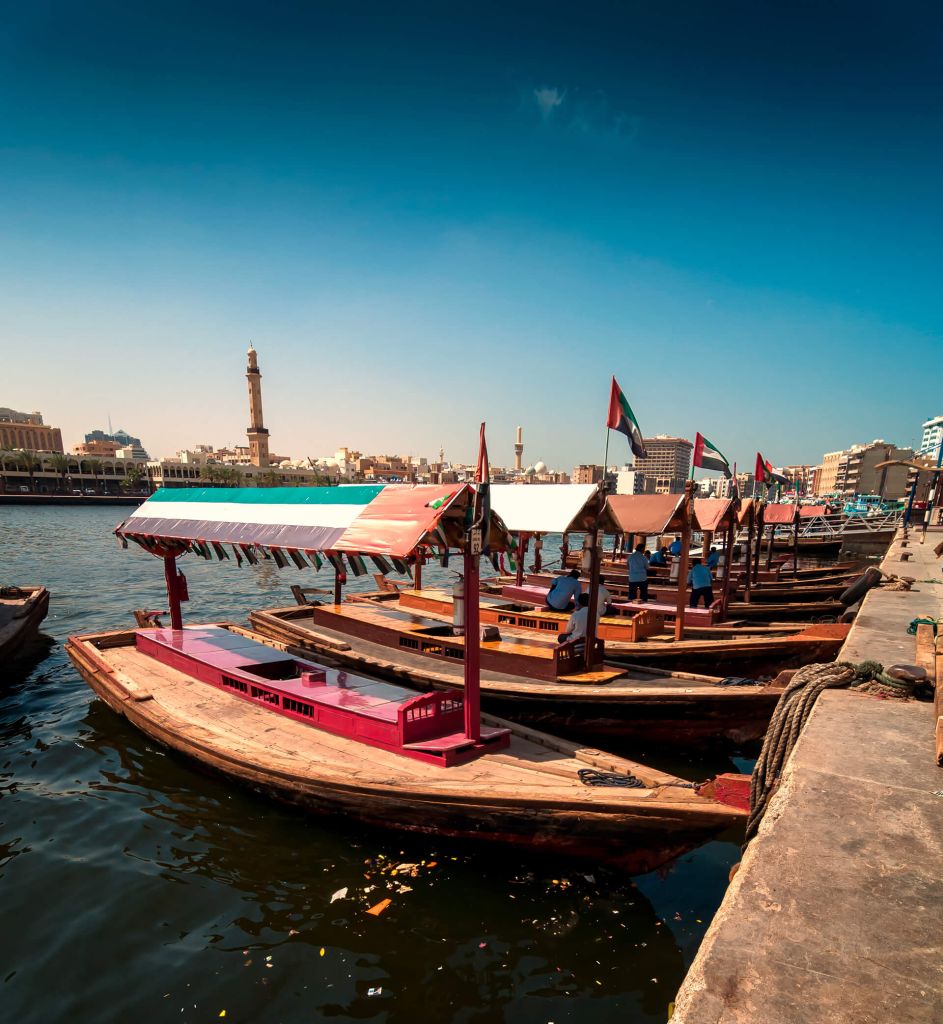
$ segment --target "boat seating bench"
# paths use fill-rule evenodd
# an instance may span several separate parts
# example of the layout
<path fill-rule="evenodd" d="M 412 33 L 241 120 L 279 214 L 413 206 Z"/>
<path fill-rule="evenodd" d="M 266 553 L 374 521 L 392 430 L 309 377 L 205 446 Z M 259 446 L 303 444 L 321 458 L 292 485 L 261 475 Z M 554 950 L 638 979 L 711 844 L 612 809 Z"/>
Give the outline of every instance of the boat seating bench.
<path fill-rule="evenodd" d="M 218 626 L 200 626 L 180 630 L 143 629 L 136 632 L 136 647 L 144 653 L 200 681 L 319 728 L 406 755 L 448 766 L 476 756 L 485 748 L 494 749 L 508 745 L 508 729 L 483 729 L 480 743 L 464 737 L 464 702 L 461 694 L 435 693 L 419 694 L 395 685 L 299 659 Z"/>

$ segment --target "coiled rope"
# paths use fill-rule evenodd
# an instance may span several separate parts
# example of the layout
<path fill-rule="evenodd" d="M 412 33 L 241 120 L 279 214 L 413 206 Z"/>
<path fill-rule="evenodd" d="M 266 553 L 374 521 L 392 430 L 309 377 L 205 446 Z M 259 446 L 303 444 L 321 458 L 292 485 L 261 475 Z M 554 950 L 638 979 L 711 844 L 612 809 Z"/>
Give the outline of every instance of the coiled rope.
<path fill-rule="evenodd" d="M 809 665 L 799 669 L 784 689 L 775 709 L 751 779 L 750 815 L 747 823 L 744 848 L 755 835 L 786 762 L 820 694 L 827 689 L 848 687 L 882 697 L 908 698 L 916 686 L 914 681 L 889 676 L 878 662 L 866 661 L 858 664 L 842 662 Z"/>

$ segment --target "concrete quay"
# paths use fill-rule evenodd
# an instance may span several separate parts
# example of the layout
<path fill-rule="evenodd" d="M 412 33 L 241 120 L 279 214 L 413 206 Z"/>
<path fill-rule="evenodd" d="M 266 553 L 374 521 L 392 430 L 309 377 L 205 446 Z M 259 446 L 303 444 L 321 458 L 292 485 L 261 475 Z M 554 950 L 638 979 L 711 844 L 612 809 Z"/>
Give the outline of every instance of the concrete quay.
<path fill-rule="evenodd" d="M 935 709 L 930 703 L 886 700 L 846 691 L 828 691 L 821 696 L 792 754 L 756 839 L 749 847 L 678 994 L 672 1024 L 939 1024 L 943 1019 L 943 771 L 936 763 L 934 744 Z M 931 530 L 924 545 L 913 531 L 906 543 L 899 532 L 881 564 L 884 571 L 917 578 L 912 591 L 872 590 L 866 597 L 839 660 L 915 664 L 915 638 L 905 631 L 917 616 L 943 618 L 943 564 L 931 550 L 943 539 L 943 531 Z M 935 656 L 938 688 L 943 686 L 943 639 Z M 934 660 L 932 646 L 922 653 L 927 668 Z M 902 549 L 912 552 L 908 562 L 901 562 Z"/>

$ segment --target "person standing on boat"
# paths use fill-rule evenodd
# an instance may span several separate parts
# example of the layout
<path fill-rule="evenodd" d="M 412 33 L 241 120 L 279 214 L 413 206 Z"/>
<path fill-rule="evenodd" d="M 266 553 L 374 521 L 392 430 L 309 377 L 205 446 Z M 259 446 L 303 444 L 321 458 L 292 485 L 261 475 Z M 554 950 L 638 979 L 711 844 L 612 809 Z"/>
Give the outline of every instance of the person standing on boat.
<path fill-rule="evenodd" d="M 712 570 L 715 570 L 719 564 L 719 554 L 715 547 L 711 547 L 707 559 L 707 567 Z"/>
<path fill-rule="evenodd" d="M 670 554 L 675 557 L 680 556 L 682 549 L 682 542 L 680 536 L 676 536 L 669 549 Z"/>
<path fill-rule="evenodd" d="M 648 602 L 648 560 L 644 553 L 644 544 L 638 544 L 627 559 L 628 577 L 628 596 L 630 601 L 634 600 L 638 593 L 639 599 L 642 603 Z"/>
<path fill-rule="evenodd" d="M 546 598 L 547 607 L 551 610 L 558 611 L 566 611 L 574 608 L 581 591 L 581 584 L 578 570 L 574 569 L 568 575 L 557 577 L 551 586 Z"/>
<path fill-rule="evenodd" d="M 696 608 L 700 599 L 703 598 L 705 608 L 709 608 L 714 599 L 712 587 L 712 578 L 710 569 L 704 564 L 701 559 L 697 558 L 693 562 L 688 578 L 688 582 L 692 588 L 690 607 Z"/>

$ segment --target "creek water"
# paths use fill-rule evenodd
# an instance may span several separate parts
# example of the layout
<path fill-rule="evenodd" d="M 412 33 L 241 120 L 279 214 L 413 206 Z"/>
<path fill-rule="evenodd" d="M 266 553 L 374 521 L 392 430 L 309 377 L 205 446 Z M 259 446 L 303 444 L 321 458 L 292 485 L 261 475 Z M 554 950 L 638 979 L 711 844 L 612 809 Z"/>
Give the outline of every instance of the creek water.
<path fill-rule="evenodd" d="M 661 1022 L 726 888 L 729 867 L 738 859 L 737 835 L 721 836 L 655 873 L 632 878 L 594 864 L 365 829 L 348 819 L 315 818 L 266 800 L 157 746 L 92 696 L 61 646 L 71 633 L 130 626 L 132 607 L 165 607 L 162 564 L 133 545 L 123 551 L 110 533 L 126 508 L 0 508 L 0 584 L 44 583 L 52 593 L 45 641 L 15 666 L 0 669 L 0 1019 L 23 1024 L 61 1022 L 314 1022 L 319 1021 L 478 1022 Z M 314 571 L 208 562 L 188 557 L 181 562 L 191 590 L 184 618 L 245 620 L 249 608 L 290 604 L 289 583 L 315 584 Z M 751 765 L 738 757 L 654 753 L 649 759 L 693 780 Z M 387 896 L 392 903 L 379 918 L 364 912 Z M 444 583 L 449 574 L 427 566 L 425 580 Z M 369 577 L 350 586 L 372 588 Z"/>

